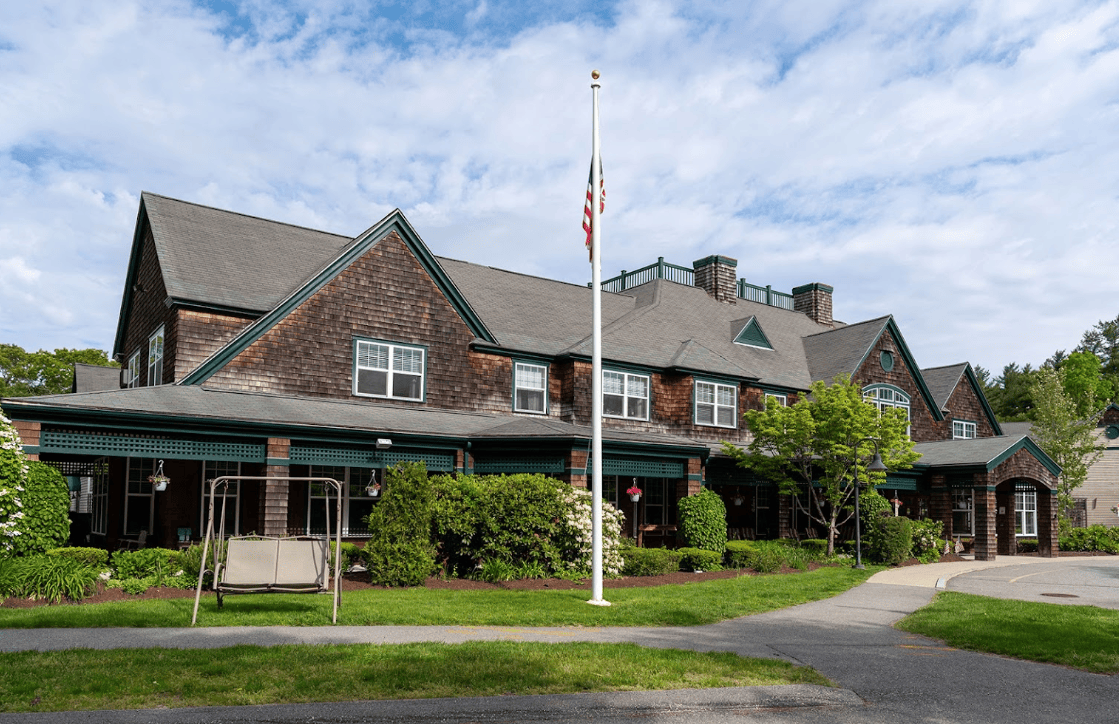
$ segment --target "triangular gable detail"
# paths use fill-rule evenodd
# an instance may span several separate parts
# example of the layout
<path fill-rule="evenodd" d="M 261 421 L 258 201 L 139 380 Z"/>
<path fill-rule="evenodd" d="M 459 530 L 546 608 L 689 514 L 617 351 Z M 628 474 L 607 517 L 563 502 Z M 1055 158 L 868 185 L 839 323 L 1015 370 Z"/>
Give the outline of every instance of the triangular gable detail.
<path fill-rule="evenodd" d="M 867 361 L 871 351 L 875 349 L 883 334 L 891 333 L 922 398 L 923 398 L 935 421 L 942 421 L 944 417 L 942 410 L 933 398 L 931 393 L 892 315 L 890 315 L 881 331 L 867 348 L 859 362 L 855 366 L 852 374 L 858 371 Z"/>
<path fill-rule="evenodd" d="M 1039 463 L 1056 477 L 1060 475 L 1062 468 L 1028 436 L 1023 436 L 1019 441 L 988 462 L 986 466 L 989 473 L 1020 450 L 1025 449 L 1037 459 Z"/>
<path fill-rule="evenodd" d="M 315 294 L 388 235 L 395 231 L 405 245 L 455 310 L 474 336 L 492 344 L 499 343 L 442 268 L 399 209 L 398 208 L 361 235 L 339 255 L 273 309 L 245 329 L 176 384 L 187 385 L 201 385 Z"/>
<path fill-rule="evenodd" d="M 734 343 L 771 350 L 774 349 L 761 328 L 756 318 L 750 318 L 746 324 L 734 339 Z"/>
<path fill-rule="evenodd" d="M 965 363 L 964 375 L 971 385 L 984 410 L 991 424 L 996 436 L 1000 436 L 1004 434 L 991 407 L 986 397 L 970 363 Z"/>
<path fill-rule="evenodd" d="M 143 230 L 150 226 L 143 192 L 141 196 L 128 268 L 126 275 L 124 292 L 113 349 L 114 356 L 124 353 L 124 336 L 130 317 L 133 299 L 133 290 L 139 270 L 140 257 L 143 243 Z"/>

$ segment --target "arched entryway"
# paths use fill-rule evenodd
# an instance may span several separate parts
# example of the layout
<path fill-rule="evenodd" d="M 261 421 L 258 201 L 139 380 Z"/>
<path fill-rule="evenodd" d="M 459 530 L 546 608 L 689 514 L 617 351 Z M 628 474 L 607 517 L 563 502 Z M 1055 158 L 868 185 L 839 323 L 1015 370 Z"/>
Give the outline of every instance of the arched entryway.
<path fill-rule="evenodd" d="M 1019 477 L 1002 481 L 995 488 L 996 509 L 997 555 L 1017 555 L 1019 540 L 1036 540 L 1039 556 L 1053 556 L 1058 547 L 1056 519 L 1056 491 L 1038 480 Z"/>

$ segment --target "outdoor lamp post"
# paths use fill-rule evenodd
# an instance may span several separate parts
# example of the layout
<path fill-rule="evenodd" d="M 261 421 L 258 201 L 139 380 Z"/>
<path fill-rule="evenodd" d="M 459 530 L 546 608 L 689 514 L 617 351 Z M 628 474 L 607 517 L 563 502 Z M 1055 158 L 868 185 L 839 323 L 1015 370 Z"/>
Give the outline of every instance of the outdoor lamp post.
<path fill-rule="evenodd" d="M 858 479 L 858 445 L 868 441 L 873 443 L 875 451 L 874 457 L 867 469 L 868 472 L 885 472 L 887 468 L 881 459 L 877 439 L 868 437 L 857 442 L 854 447 L 855 459 L 855 506 L 856 528 L 856 569 L 864 569 L 861 558 L 861 525 L 859 499 L 860 495 L 860 485 Z"/>

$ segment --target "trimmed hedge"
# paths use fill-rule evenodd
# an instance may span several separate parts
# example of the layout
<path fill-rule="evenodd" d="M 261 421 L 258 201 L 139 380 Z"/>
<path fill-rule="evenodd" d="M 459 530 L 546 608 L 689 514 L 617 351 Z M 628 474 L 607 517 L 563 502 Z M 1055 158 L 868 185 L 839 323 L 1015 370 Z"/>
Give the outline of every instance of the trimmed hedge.
<path fill-rule="evenodd" d="M 82 564 L 96 569 L 100 571 L 108 568 L 109 552 L 101 548 L 79 547 L 62 547 L 46 551 L 46 555 L 55 557 L 75 560 Z"/>
<path fill-rule="evenodd" d="M 755 549 L 751 541 L 736 540 L 727 542 L 724 557 L 726 567 L 734 569 L 742 569 L 750 567 L 749 558 Z"/>
<path fill-rule="evenodd" d="M 1065 535 L 1060 535 L 1059 544 L 1061 550 L 1070 551 L 1103 552 L 1112 554 L 1119 553 L 1119 528 L 1097 525 L 1072 529 Z"/>
<path fill-rule="evenodd" d="M 676 550 L 680 557 L 680 570 L 700 572 L 722 570 L 721 562 L 722 552 L 692 547 L 686 547 Z"/>
<path fill-rule="evenodd" d="M 698 494 L 682 498 L 678 503 L 681 535 L 687 546 L 715 552 L 721 554 L 725 550 L 727 541 L 726 509 L 721 497 L 706 487 Z"/>
<path fill-rule="evenodd" d="M 427 476 L 425 465 L 421 463 L 400 465 L 387 471 L 385 491 L 381 502 L 375 506 L 367 519 L 371 536 L 363 550 L 363 557 L 369 570 L 371 582 L 378 585 L 395 586 L 420 586 L 435 570 L 435 547 L 432 541 L 432 526 L 435 510 L 435 492 Z"/>
<path fill-rule="evenodd" d="M 632 548 L 628 547 L 622 549 L 623 566 L 622 573 L 627 576 L 653 576 L 676 572 L 680 569 L 681 554 L 677 551 L 663 548 Z"/>

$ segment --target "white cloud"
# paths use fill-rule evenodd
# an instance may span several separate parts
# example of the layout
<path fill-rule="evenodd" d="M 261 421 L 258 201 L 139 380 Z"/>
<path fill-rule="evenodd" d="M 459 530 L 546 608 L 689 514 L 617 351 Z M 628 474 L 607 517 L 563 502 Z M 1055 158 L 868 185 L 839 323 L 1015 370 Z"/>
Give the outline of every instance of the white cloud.
<path fill-rule="evenodd" d="M 445 24 L 423 24 L 434 5 L 405 20 L 364 16 L 347 4 L 245 5 L 237 18 L 215 16 L 185 3 L 127 0 L 109 5 L 60 0 L 46 4 L 10 4 L 0 10 L 0 255 L 40 272 L 32 297 L 0 292 L 0 337 L 27 347 L 111 346 L 139 192 L 145 190 L 341 233 L 356 234 L 394 207 L 403 208 L 435 253 L 583 283 L 589 278 L 579 230 L 589 150 L 589 69 L 601 66 L 604 161 L 607 187 L 605 275 L 665 259 L 682 265 L 713 252 L 735 256 L 749 282 L 785 289 L 812 280 L 834 285 L 837 317 L 850 321 L 894 312 L 920 364 L 931 366 L 962 360 L 997 368 L 1010 361 L 1038 363 L 1058 348 L 1070 348 L 1098 319 L 1115 317 L 1115 203 L 1119 170 L 1113 142 L 1119 81 L 1115 4 L 1062 2 L 776 2 L 726 5 L 629 2 L 608 9 L 612 22 L 577 12 L 522 24 L 495 1 L 456 5 L 462 33 Z M 492 36 L 497 20 L 521 26 Z"/>

